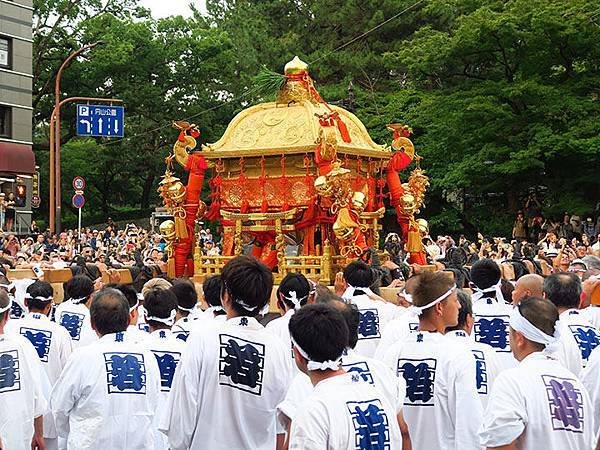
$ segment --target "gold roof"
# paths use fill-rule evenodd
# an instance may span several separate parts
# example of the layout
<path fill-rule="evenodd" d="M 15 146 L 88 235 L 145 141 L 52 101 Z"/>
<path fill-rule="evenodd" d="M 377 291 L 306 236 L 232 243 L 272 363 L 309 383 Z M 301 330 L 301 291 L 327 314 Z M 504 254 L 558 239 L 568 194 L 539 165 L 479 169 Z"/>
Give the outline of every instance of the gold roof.
<path fill-rule="evenodd" d="M 272 102 L 259 104 L 248 108 L 237 114 L 228 126 L 222 138 L 213 144 L 202 145 L 203 153 L 207 159 L 232 158 L 288 154 L 301 154 L 314 151 L 321 127 L 316 114 L 322 115 L 330 112 L 324 104 L 304 100 L 287 104 Z M 342 108 L 331 105 L 331 109 L 339 114 L 348 129 L 352 141 L 348 143 L 343 141 L 337 126 L 333 125 L 337 139 L 337 154 L 357 155 L 379 159 L 390 159 L 391 151 L 389 147 L 376 144 L 371 138 L 363 123 L 353 114 Z"/>

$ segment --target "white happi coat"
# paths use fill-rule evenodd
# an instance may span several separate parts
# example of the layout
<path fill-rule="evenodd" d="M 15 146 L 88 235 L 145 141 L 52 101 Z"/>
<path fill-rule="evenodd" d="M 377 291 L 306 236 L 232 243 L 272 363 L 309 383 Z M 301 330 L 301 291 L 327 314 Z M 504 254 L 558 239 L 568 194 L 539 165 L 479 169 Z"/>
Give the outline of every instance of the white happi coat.
<path fill-rule="evenodd" d="M 371 385 L 360 380 L 352 374 L 348 373 L 323 380 L 318 383 L 311 394 L 300 406 L 292 423 L 289 449 L 316 450 L 361 449 L 372 448 L 396 450 L 402 450 L 402 438 L 397 420 L 397 416 L 402 407 L 400 402 L 394 404 Z"/>
<path fill-rule="evenodd" d="M 189 337 L 176 372 L 168 404 L 159 429 L 168 435 L 170 448 L 174 450 L 186 449 L 197 450 L 201 449 L 222 450 L 242 449 L 261 450 L 274 450 L 276 439 L 276 407 L 282 401 L 291 380 L 292 362 L 289 356 L 290 348 L 285 346 L 252 317 L 235 317 L 224 322 L 216 321 L 204 321 L 201 326 L 194 327 Z M 227 420 L 215 421 L 219 417 Z"/>
<path fill-rule="evenodd" d="M 360 316 L 360 320 L 358 330 L 358 341 L 355 350 L 357 353 L 368 357 L 373 357 L 381 339 L 382 333 L 390 321 L 394 319 L 397 314 L 395 305 L 382 301 L 373 300 L 365 294 L 352 296 L 351 301 L 357 306 Z"/>
<path fill-rule="evenodd" d="M 25 299 L 26 291 L 29 286 L 36 281 L 32 279 L 21 279 L 19 280 L 13 280 L 11 284 L 14 286 L 15 290 L 14 296 L 11 296 L 12 302 L 10 313 L 10 319 L 19 319 L 24 317 L 28 313 L 28 309 L 25 304 Z"/>
<path fill-rule="evenodd" d="M 221 307 L 217 307 L 211 306 L 206 309 L 207 310 L 201 311 L 198 314 L 200 318 L 207 318 L 205 319 L 224 321 L 226 320 L 226 316 L 225 314 L 221 314 L 217 316 L 214 315 L 215 310 L 219 309 Z"/>
<path fill-rule="evenodd" d="M 353 349 L 348 349 L 346 354 L 342 358 L 342 368 L 360 381 L 373 385 L 380 393 L 385 398 L 394 404 L 402 404 L 404 400 L 406 385 L 403 378 L 396 377 L 393 371 L 381 361 L 359 355 Z M 278 405 L 278 415 L 281 425 L 285 425 L 288 420 L 293 420 L 299 406 L 313 391 L 313 387 L 308 376 L 303 373 L 299 373 L 294 378 L 287 392 L 284 401 Z"/>
<path fill-rule="evenodd" d="M 175 337 L 183 342 L 186 342 L 190 332 L 194 324 L 198 320 L 204 320 L 195 318 L 188 316 L 187 317 L 183 317 L 176 321 L 172 328 L 172 332 L 174 333 Z"/>
<path fill-rule="evenodd" d="M 406 397 L 404 401 L 403 414 L 411 436 L 413 450 L 480 450 L 477 434 L 482 412 L 482 404 L 477 392 L 475 366 L 472 354 L 468 349 L 439 333 L 417 331 L 398 342 L 389 349 L 384 358 L 384 362 L 395 371 L 397 375 L 403 377 L 406 383 Z"/>
<path fill-rule="evenodd" d="M 497 354 L 502 369 L 510 368 L 516 366 L 517 362 L 512 354 L 509 339 L 509 321 L 513 306 L 492 298 L 483 297 L 473 302 L 473 309 L 474 325 L 471 337 L 477 342 L 491 346 Z"/>
<path fill-rule="evenodd" d="M 21 336 L 12 334 L 0 334 L 0 438 L 6 450 L 30 450 L 34 428 L 34 418 L 41 416 L 47 411 L 47 403 L 44 393 L 41 376 L 44 372 L 35 350 L 29 341 Z"/>
<path fill-rule="evenodd" d="M 583 370 L 580 377 L 582 382 L 586 388 L 592 402 L 592 408 L 594 412 L 594 424 L 595 428 L 594 431 L 596 435 L 600 435 L 600 349 L 596 348 L 592 353 L 585 368 Z"/>
<path fill-rule="evenodd" d="M 56 309 L 55 316 L 56 323 L 64 327 L 69 333 L 72 340 L 72 344 L 74 349 L 90 344 L 98 340 L 98 336 L 91 326 L 89 309 L 82 303 L 74 303 L 70 299 L 58 305 Z"/>
<path fill-rule="evenodd" d="M 127 328 L 125 334 L 125 340 L 129 342 L 136 343 L 143 343 L 149 337 L 149 333 L 145 331 L 139 329 L 137 325 L 132 325 L 130 324 Z"/>
<path fill-rule="evenodd" d="M 294 359 L 291 341 L 291 336 L 289 330 L 289 323 L 292 317 L 295 312 L 295 309 L 289 309 L 283 316 L 274 319 L 267 324 L 265 328 L 269 332 L 278 337 L 285 346 L 290 348 L 290 356 L 293 361 Z M 294 368 L 296 363 L 293 363 Z"/>
<path fill-rule="evenodd" d="M 375 358 L 382 360 L 389 348 L 398 341 L 405 339 L 410 333 L 418 330 L 419 324 L 419 316 L 408 308 L 407 311 L 399 318 L 390 321 L 382 332 L 382 336 L 375 353 Z"/>
<path fill-rule="evenodd" d="M 561 337 L 561 341 L 564 340 L 570 341 L 576 345 L 580 352 L 581 360 L 581 366 L 577 366 L 575 362 L 567 367 L 577 376 L 586 365 L 587 361 L 593 350 L 600 345 L 600 332 L 595 328 L 582 311 L 575 309 L 568 309 L 559 315 L 559 328 Z M 576 357 L 570 357 L 571 361 L 578 361 Z"/>
<path fill-rule="evenodd" d="M 186 345 L 184 341 L 177 338 L 171 330 L 167 329 L 161 329 L 150 333 L 143 343 L 144 347 L 148 350 L 155 356 L 159 369 L 161 385 L 161 391 L 159 397 L 159 409 L 154 419 L 155 450 L 168 450 L 167 436 L 158 431 L 161 410 L 166 406 L 177 366 L 181 358 L 181 354 Z"/>
<path fill-rule="evenodd" d="M 596 330 L 600 330 L 600 306 L 595 305 L 591 305 L 580 311 L 589 321 L 596 329 Z"/>
<path fill-rule="evenodd" d="M 52 386 L 56 383 L 72 351 L 71 339 L 66 329 L 55 323 L 50 321 L 49 317 L 43 314 L 30 312 L 22 319 L 10 320 L 6 323 L 5 330 L 8 333 L 18 334 L 26 338 L 30 341 L 34 348 L 51 385 Z M 53 416 L 49 410 L 44 416 L 44 437 L 51 439 L 57 438 L 57 434 Z"/>
<path fill-rule="evenodd" d="M 445 336 L 456 341 L 460 345 L 468 349 L 472 354 L 474 358 L 476 378 L 476 386 L 484 408 L 487 406 L 488 398 L 496 378 L 502 369 L 499 362 L 497 355 L 493 348 L 487 345 L 473 341 L 465 331 L 460 330 L 456 330 L 445 333 Z"/>
<path fill-rule="evenodd" d="M 498 377 L 491 394 L 480 431 L 481 442 L 483 446 L 494 447 L 507 445 L 517 440 L 517 450 L 585 450 L 595 448 L 592 405 L 588 393 L 579 379 L 554 359 L 541 352 L 534 352 L 522 360 L 518 367 L 503 371 Z"/>
<path fill-rule="evenodd" d="M 67 439 L 67 449 L 88 450 L 141 450 L 152 449 L 154 444 L 152 422 L 157 406 L 160 390 L 160 376 L 155 356 L 141 345 L 125 341 L 123 332 L 103 336 L 97 341 L 85 347 L 74 351 L 52 392 L 51 401 L 51 408 L 55 418 L 59 438 Z"/>

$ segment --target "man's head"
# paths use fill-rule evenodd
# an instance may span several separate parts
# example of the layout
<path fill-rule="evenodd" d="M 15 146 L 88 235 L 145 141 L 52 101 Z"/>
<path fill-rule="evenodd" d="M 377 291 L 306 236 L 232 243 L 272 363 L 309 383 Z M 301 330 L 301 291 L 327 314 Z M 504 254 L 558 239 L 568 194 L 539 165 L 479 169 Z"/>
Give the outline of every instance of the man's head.
<path fill-rule="evenodd" d="M 574 273 L 556 273 L 548 276 L 544 281 L 543 290 L 544 298 L 549 299 L 558 309 L 564 309 L 577 308 L 581 299 L 582 285 L 580 279 Z"/>
<path fill-rule="evenodd" d="M 136 325 L 139 316 L 137 307 L 139 303 L 138 295 L 134 288 L 130 285 L 120 284 L 116 284 L 107 286 L 107 287 L 111 287 L 121 292 L 127 300 L 129 308 L 129 325 Z"/>
<path fill-rule="evenodd" d="M 477 261 L 472 265 L 470 273 L 471 275 L 471 280 L 474 286 L 481 290 L 486 289 L 495 285 L 501 280 L 501 271 L 499 266 L 491 259 L 485 258 Z"/>
<path fill-rule="evenodd" d="M 308 364 L 309 360 L 319 363 L 330 361 L 336 361 L 340 359 L 349 342 L 349 330 L 343 315 L 337 310 L 328 304 L 312 304 L 302 308 L 294 314 L 290 320 L 289 327 L 291 336 L 297 345 L 294 345 L 294 356 L 298 368 L 305 373 L 309 372 Z"/>
<path fill-rule="evenodd" d="M 530 297 L 522 300 L 516 307 L 521 315 L 536 328 L 549 336 L 554 336 L 556 323 L 559 317 L 558 309 L 550 302 L 541 298 L 534 297 Z M 523 332 L 517 331 L 511 325 L 509 337 L 511 349 L 516 359 L 520 361 L 532 352 L 541 351 L 545 348 L 545 345 L 531 340 L 525 337 Z"/>
<path fill-rule="evenodd" d="M 0 332 L 3 328 L 10 315 L 11 304 L 11 300 L 8 294 L 4 289 L 0 289 Z"/>
<path fill-rule="evenodd" d="M 189 280 L 184 278 L 178 278 L 173 280 L 173 285 L 170 289 L 176 297 L 178 313 L 179 317 L 186 317 L 197 308 L 198 296 L 193 283 Z"/>
<path fill-rule="evenodd" d="M 291 309 L 298 309 L 307 303 L 310 292 L 310 285 L 305 276 L 299 273 L 289 273 L 281 282 L 277 290 L 277 303 L 279 308 L 284 311 L 287 311 Z"/>
<path fill-rule="evenodd" d="M 578 276 L 578 278 L 582 279 L 583 275 L 588 269 L 588 268 L 585 262 L 581 259 L 573 259 L 569 265 L 568 272 L 573 273 Z"/>
<path fill-rule="evenodd" d="M 269 301 L 273 285 L 273 277 L 271 271 L 262 263 L 253 257 L 243 256 L 238 256 L 225 265 L 221 274 L 221 296 L 222 304 L 228 315 L 237 316 L 256 316 Z"/>
<path fill-rule="evenodd" d="M 418 277 L 413 276 L 407 279 L 404 286 L 404 289 L 397 294 L 398 298 L 399 305 L 405 308 L 412 306 L 413 302 L 412 297 L 412 293 L 414 289 L 418 282 Z"/>
<path fill-rule="evenodd" d="M 74 303 L 90 305 L 91 296 L 94 291 L 94 286 L 92 280 L 88 277 L 84 275 L 78 275 L 71 278 L 65 285 L 65 298 L 71 299 Z"/>
<path fill-rule="evenodd" d="M 414 306 L 419 307 L 430 305 L 442 297 L 445 298 L 423 311 L 420 317 L 421 321 L 426 320 L 435 324 L 438 329 L 445 330 L 445 328 L 457 325 L 460 306 L 458 300 L 454 282 L 443 272 L 425 272 L 417 276 L 418 279 L 412 294 Z"/>
<path fill-rule="evenodd" d="M 352 303 L 347 303 L 342 300 L 333 299 L 327 304 L 339 311 L 343 316 L 349 331 L 348 342 L 348 348 L 354 349 L 358 340 L 358 329 L 360 321 L 360 314 L 357 306 Z"/>
<path fill-rule="evenodd" d="M 206 302 L 210 307 L 222 307 L 221 300 L 221 275 L 213 275 L 213 276 L 206 278 L 202 286 L 203 295 Z"/>
<path fill-rule="evenodd" d="M 465 332 L 470 335 L 472 331 L 474 322 L 473 314 L 472 303 L 470 295 L 466 292 L 462 290 L 457 290 L 457 298 L 460 305 L 460 308 L 458 316 L 458 321 L 457 325 L 448 327 L 446 328 L 446 332 L 457 330 L 461 330 Z"/>
<path fill-rule="evenodd" d="M 154 289 L 146 294 L 145 299 L 144 307 L 146 311 L 146 319 L 151 331 L 158 329 L 171 328 L 174 322 L 177 309 L 177 298 L 171 290 L 158 289 Z"/>
<path fill-rule="evenodd" d="M 129 323 L 129 305 L 123 294 L 118 290 L 111 288 L 104 288 L 97 292 L 93 297 L 90 309 L 90 318 L 92 327 L 99 336 L 120 332 L 124 332 L 127 328 Z"/>
<path fill-rule="evenodd" d="M 364 287 L 367 288 L 373 284 L 374 280 L 374 274 L 369 265 L 362 261 L 354 261 L 347 265 L 343 272 L 343 277 L 347 284 L 356 288 Z"/>
<path fill-rule="evenodd" d="M 53 293 L 52 286 L 47 282 L 38 280 L 27 287 L 25 299 L 25 305 L 30 312 L 40 313 L 46 315 L 48 315 L 52 307 Z"/>
<path fill-rule="evenodd" d="M 38 234 L 37 237 L 37 242 L 41 244 L 43 243 L 45 239 L 43 234 Z"/>
<path fill-rule="evenodd" d="M 515 284 L 515 288 L 512 293 L 512 305 L 518 305 L 523 298 L 530 297 L 536 297 L 541 298 L 543 294 L 543 286 L 544 280 L 542 276 L 535 274 L 527 274 L 518 279 Z"/>
<path fill-rule="evenodd" d="M 143 286 L 141 292 L 145 299 L 147 293 L 152 290 L 156 288 L 165 290 L 171 288 L 172 284 L 164 278 L 152 278 L 146 282 Z"/>
<path fill-rule="evenodd" d="M 593 255 L 586 255 L 586 256 L 582 258 L 582 259 L 588 268 L 588 269 L 599 270 L 600 270 L 600 257 Z"/>

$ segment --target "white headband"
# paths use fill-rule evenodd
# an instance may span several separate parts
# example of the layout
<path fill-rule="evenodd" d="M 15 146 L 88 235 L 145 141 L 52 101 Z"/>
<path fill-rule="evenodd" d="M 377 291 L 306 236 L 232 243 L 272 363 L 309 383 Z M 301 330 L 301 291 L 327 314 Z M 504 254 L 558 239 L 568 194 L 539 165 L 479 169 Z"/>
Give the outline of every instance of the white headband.
<path fill-rule="evenodd" d="M 420 307 L 414 306 L 414 305 L 409 308 L 410 312 L 414 313 L 416 315 L 420 315 L 426 310 L 432 307 L 441 302 L 451 295 L 457 287 L 456 284 L 446 292 L 428 304 Z"/>
<path fill-rule="evenodd" d="M 345 291 L 342 295 L 342 299 L 346 300 L 347 301 L 351 300 L 354 296 L 355 291 L 358 290 L 363 291 L 366 295 L 370 296 L 374 295 L 374 294 L 370 288 L 366 287 L 354 287 L 348 284 L 348 286 Z"/>
<path fill-rule="evenodd" d="M 397 296 L 402 296 L 406 301 L 412 304 L 413 302 L 413 297 L 411 294 L 407 293 L 405 289 L 402 289 L 404 290 L 398 292 Z"/>
<path fill-rule="evenodd" d="M 174 323 L 176 315 L 176 310 L 174 309 L 172 310 L 171 311 L 170 316 L 167 318 L 160 318 L 153 316 L 146 316 L 146 321 L 154 321 L 164 323 L 165 325 L 172 326 Z"/>
<path fill-rule="evenodd" d="M 4 288 L 8 291 L 12 290 L 15 286 L 14 283 L 4 284 L 5 283 L 0 283 L 0 287 Z"/>
<path fill-rule="evenodd" d="M 496 284 L 485 289 L 480 289 L 475 285 L 471 286 L 474 292 L 472 296 L 472 302 L 474 303 L 478 300 L 482 298 L 484 293 L 492 292 L 496 292 L 495 299 L 497 302 L 504 303 L 505 301 L 503 295 L 501 291 L 501 279 Z"/>
<path fill-rule="evenodd" d="M 280 292 L 280 296 L 281 298 L 291 302 L 293 305 L 294 303 L 294 309 L 296 310 L 300 309 L 302 305 L 301 304 L 302 301 L 308 298 L 308 295 L 298 298 L 296 292 L 297 291 L 290 291 L 288 295 L 290 296 L 287 296 L 282 293 L 284 292 Z"/>
<path fill-rule="evenodd" d="M 52 301 L 53 297 L 52 296 L 48 297 L 39 296 L 33 297 L 28 293 L 26 293 L 24 297 L 24 299 L 32 299 L 39 300 L 43 302 L 47 302 Z"/>
<path fill-rule="evenodd" d="M 136 303 L 131 307 L 130 306 L 129 311 L 130 313 L 134 311 L 139 305 L 139 299 L 136 299 Z"/>
<path fill-rule="evenodd" d="M 291 337 L 292 344 L 295 346 L 298 351 L 308 362 L 307 366 L 308 370 L 312 371 L 319 370 L 338 370 L 341 364 L 342 360 L 342 354 L 338 359 L 334 360 L 330 360 L 322 362 L 313 361 L 303 349 L 299 346 L 295 340 Z"/>
<path fill-rule="evenodd" d="M 137 293 L 136 296 L 137 294 L 137 298 L 139 301 L 144 300 L 144 295 L 141 293 Z"/>
<path fill-rule="evenodd" d="M 8 305 L 3 308 L 0 308 L 0 314 L 2 314 L 9 310 L 11 308 L 13 301 L 10 297 Z"/>
<path fill-rule="evenodd" d="M 190 312 L 190 313 L 195 311 L 196 310 L 196 306 L 189 308 L 181 307 L 183 306 L 178 306 L 178 309 L 184 311 Z"/>
<path fill-rule="evenodd" d="M 554 351 L 559 343 L 560 334 L 558 326 L 558 320 L 555 324 L 554 335 L 552 336 L 548 335 L 528 321 L 520 312 L 518 307 L 515 307 L 511 314 L 509 324 L 512 329 L 520 333 L 529 340 L 544 345 L 547 351 L 552 352 Z"/>
<path fill-rule="evenodd" d="M 73 303 L 76 304 L 80 303 L 88 298 L 89 297 L 83 297 L 79 298 L 72 298 L 68 299 Z"/>

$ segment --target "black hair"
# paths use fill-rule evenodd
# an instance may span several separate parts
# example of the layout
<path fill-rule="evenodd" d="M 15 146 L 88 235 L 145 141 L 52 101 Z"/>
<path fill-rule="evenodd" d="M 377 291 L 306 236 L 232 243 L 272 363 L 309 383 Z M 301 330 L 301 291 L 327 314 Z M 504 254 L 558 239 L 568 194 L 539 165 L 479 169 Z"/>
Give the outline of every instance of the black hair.
<path fill-rule="evenodd" d="M 169 289 L 154 288 L 147 292 L 145 296 L 144 308 L 146 309 L 148 317 L 153 316 L 162 319 L 168 319 L 173 311 L 177 309 L 177 296 Z M 146 319 L 149 325 L 155 328 L 162 328 L 169 327 L 165 323 Z"/>
<path fill-rule="evenodd" d="M 300 273 L 288 273 L 281 282 L 277 290 L 277 301 L 283 303 L 289 309 L 293 309 L 297 306 L 290 300 L 287 299 L 291 297 L 291 292 L 295 293 L 296 298 L 300 300 L 299 306 L 303 306 L 307 303 L 310 292 L 310 284 L 304 275 Z"/>
<path fill-rule="evenodd" d="M 28 308 L 30 311 L 33 310 L 40 311 L 47 307 L 52 301 L 53 297 L 53 290 L 51 284 L 45 281 L 38 280 L 28 286 L 26 292 L 31 298 L 27 299 Z M 41 300 L 46 297 L 49 300 Z"/>
<path fill-rule="evenodd" d="M 91 296 L 94 291 L 94 286 L 92 281 L 89 277 L 82 275 L 78 275 L 73 277 L 69 280 L 67 282 L 65 291 L 68 292 L 68 298 L 76 299 L 83 298 L 87 299 Z M 82 300 L 81 303 L 85 303 Z"/>
<path fill-rule="evenodd" d="M 172 291 L 175 296 L 178 307 L 186 308 L 186 310 L 179 309 L 181 315 L 186 316 L 190 313 L 187 309 L 191 309 L 196 307 L 198 300 L 198 296 L 193 283 L 189 280 L 185 278 L 177 278 L 173 280 L 172 285 L 169 289 Z"/>
<path fill-rule="evenodd" d="M 204 297 L 208 305 L 215 307 L 218 306 L 222 306 L 221 301 L 220 293 L 221 289 L 221 275 L 213 275 L 213 276 L 206 278 L 203 283 L 202 288 Z"/>
<path fill-rule="evenodd" d="M 111 288 L 104 288 L 97 292 L 93 298 L 90 310 L 90 318 L 96 331 L 101 335 L 103 335 L 125 331 L 129 324 L 129 308 L 128 303 L 124 295 L 118 290 Z"/>
<path fill-rule="evenodd" d="M 512 293 L 515 289 L 515 286 L 510 281 L 506 280 L 502 279 L 504 280 L 501 280 L 501 292 L 504 299 L 506 303 L 511 303 Z"/>
<path fill-rule="evenodd" d="M 349 331 L 348 340 L 348 348 L 354 349 L 358 340 L 358 329 L 360 321 L 360 315 L 358 307 L 353 303 L 347 303 L 341 299 L 332 299 L 328 304 L 338 310 L 343 316 Z"/>
<path fill-rule="evenodd" d="M 233 308 L 238 315 L 247 316 L 256 316 L 269 301 L 273 286 L 273 276 L 271 271 L 261 262 L 254 257 L 244 256 L 239 256 L 229 261 L 223 268 L 221 275 L 221 289 L 222 293 L 227 291 Z M 245 306 L 239 303 L 243 302 Z"/>
<path fill-rule="evenodd" d="M 468 315 L 469 316 L 473 316 L 473 313 L 471 296 L 463 290 L 459 289 L 457 291 L 457 298 L 460 304 L 460 308 L 458 318 L 458 322 L 456 326 L 447 327 L 446 332 L 457 330 L 463 330 L 466 325 Z"/>
<path fill-rule="evenodd" d="M 545 278 L 543 286 L 543 291 L 546 297 L 558 308 L 577 308 L 580 301 L 582 290 L 582 285 L 580 280 L 575 273 L 562 273 L 552 274 Z"/>
<path fill-rule="evenodd" d="M 4 289 L 0 289 L 0 309 L 6 308 L 10 302 L 10 298 L 8 294 Z M 0 313 L 0 321 L 1 321 L 10 314 L 12 308 L 8 308 L 4 313 Z"/>
<path fill-rule="evenodd" d="M 484 258 L 475 262 L 471 268 L 470 275 L 471 280 L 476 287 L 482 290 L 494 286 L 501 278 L 501 270 L 498 264 L 490 258 Z"/>
<path fill-rule="evenodd" d="M 559 313 L 557 307 L 547 300 L 535 297 L 529 297 L 522 300 L 517 307 L 522 316 L 530 322 L 534 326 L 548 335 L 553 336 L 555 332 L 555 325 L 559 318 Z"/>
<path fill-rule="evenodd" d="M 319 362 L 335 360 L 341 357 L 348 344 L 349 330 L 342 314 L 332 306 L 325 304 L 311 304 L 302 308 L 291 317 L 289 325 L 289 330 L 292 337 L 312 361 Z"/>
<path fill-rule="evenodd" d="M 342 299 L 339 297 L 326 286 L 322 284 L 318 284 L 316 288 L 315 299 L 315 303 L 327 303 L 330 301 L 337 299 Z"/>
<path fill-rule="evenodd" d="M 374 282 L 374 275 L 371 267 L 362 261 L 358 260 L 359 261 L 354 261 L 347 265 L 343 272 L 343 277 L 348 284 L 356 288 L 364 287 L 367 288 L 371 286 Z"/>
<path fill-rule="evenodd" d="M 138 302 L 137 292 L 135 290 L 131 285 L 119 284 L 112 284 L 107 286 L 115 289 L 121 292 L 125 297 L 128 302 L 130 310 L 135 307 Z"/>

